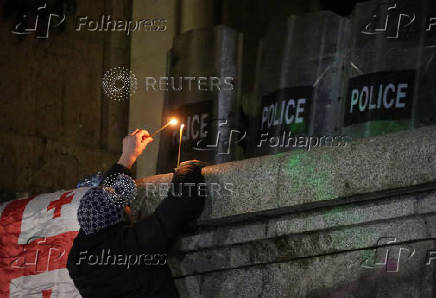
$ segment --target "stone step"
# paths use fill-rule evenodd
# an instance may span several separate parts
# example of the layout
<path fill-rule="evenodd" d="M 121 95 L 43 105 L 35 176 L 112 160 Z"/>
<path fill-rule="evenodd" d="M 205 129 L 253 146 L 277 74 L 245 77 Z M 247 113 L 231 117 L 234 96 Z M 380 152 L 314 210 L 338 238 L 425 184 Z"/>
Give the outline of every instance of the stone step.
<path fill-rule="evenodd" d="M 429 251 L 435 251 L 436 244 L 435 240 L 430 240 L 398 245 L 386 246 L 380 249 L 364 249 L 293 260 L 291 261 L 257 265 L 177 278 L 176 283 L 182 297 L 188 297 L 192 298 L 203 297 L 213 298 L 218 297 L 256 297 L 269 298 L 284 297 L 288 298 L 293 297 L 329 298 L 338 297 L 381 297 L 385 298 L 412 297 L 430 298 L 435 296 L 433 278 L 435 271 L 434 260 L 427 265 Z M 376 254 L 387 255 L 387 262 L 377 262 Z"/>
<path fill-rule="evenodd" d="M 253 214 L 286 208 L 317 207 L 352 201 L 357 196 L 397 189 L 402 192 L 411 187 L 436 181 L 436 163 L 434 159 L 436 152 L 436 125 L 400 132 L 380 137 L 373 137 L 357 140 L 342 147 L 322 147 L 311 150 L 295 150 L 291 152 L 205 167 L 203 173 L 209 186 L 218 185 L 221 191 L 211 191 L 204 211 L 201 217 L 203 221 L 217 220 L 234 216 Z M 137 180 L 138 188 L 138 198 L 132 207 L 134 211 L 144 214 L 151 212 L 167 192 L 158 192 L 159 187 L 170 182 L 172 174 L 164 174 Z M 226 186 L 231 185 L 231 191 L 226 190 Z"/>
<path fill-rule="evenodd" d="M 436 191 L 428 191 L 428 192 L 406 195 L 396 196 L 377 201 L 366 201 L 359 204 L 351 204 L 337 207 L 325 208 L 318 210 L 294 213 L 251 222 L 242 222 L 238 224 L 227 225 L 204 228 L 200 227 L 198 233 L 182 236 L 176 245 L 177 252 L 186 252 L 236 244 L 252 241 L 289 235 L 342 227 L 367 223 L 382 220 L 386 220 L 416 215 L 436 212 Z"/>
<path fill-rule="evenodd" d="M 403 217 L 387 220 L 381 220 L 363 224 L 335 227 L 325 230 L 280 236 L 237 244 L 189 252 L 179 254 L 171 257 L 170 262 L 174 276 L 183 276 L 255 265 L 289 261 L 302 258 L 307 258 L 335 253 L 379 247 L 386 244 L 387 239 L 395 240 L 398 244 L 432 239 L 436 239 L 436 232 L 434 228 L 436 221 L 436 213 L 428 213 L 423 215 Z"/>

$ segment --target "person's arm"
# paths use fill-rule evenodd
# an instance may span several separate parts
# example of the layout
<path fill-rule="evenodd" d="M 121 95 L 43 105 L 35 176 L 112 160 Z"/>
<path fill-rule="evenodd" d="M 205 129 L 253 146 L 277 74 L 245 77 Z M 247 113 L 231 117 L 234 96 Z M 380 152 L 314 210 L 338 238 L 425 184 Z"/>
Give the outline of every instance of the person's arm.
<path fill-rule="evenodd" d="M 136 129 L 127 136 L 123 138 L 122 154 L 119 159 L 117 163 L 112 166 L 109 170 L 104 173 L 102 182 L 108 177 L 117 174 L 125 174 L 131 177 L 131 168 L 148 144 L 153 141 L 148 131 Z"/>
<path fill-rule="evenodd" d="M 159 239 L 158 242 L 162 249 L 167 249 L 172 242 L 179 234 L 186 224 L 195 220 L 199 217 L 204 208 L 206 193 L 203 175 L 200 173 L 204 163 L 196 161 L 183 162 L 175 171 L 168 196 L 160 203 L 152 215 L 142 220 L 138 221 L 135 225 L 135 233 L 136 231 L 139 246 L 143 248 L 150 247 L 151 235 L 154 235 L 154 239 Z M 150 225 L 152 225 L 154 230 L 150 232 Z"/>
<path fill-rule="evenodd" d="M 146 147 L 152 140 L 147 131 L 137 129 L 123 139 L 123 149 L 122 154 L 118 162 L 105 172 L 99 184 L 90 188 L 84 195 L 80 203 L 86 204 L 86 201 L 94 199 L 101 201 L 111 200 L 120 206 L 117 206 L 125 209 L 124 210 L 132 221 L 130 209 L 127 205 L 136 197 L 136 182 L 132 179 L 130 169 L 133 164 Z M 87 217 L 81 213 L 81 218 L 83 222 L 87 222 Z"/>
<path fill-rule="evenodd" d="M 118 163 L 114 163 L 111 168 L 109 168 L 103 175 L 101 183 L 100 181 L 100 186 L 101 186 L 104 180 L 111 176 L 119 174 L 124 174 L 130 177 L 132 177 L 132 173 L 131 173 L 130 169 Z"/>
<path fill-rule="evenodd" d="M 116 179 L 118 175 L 123 174 L 128 175 L 131 179 L 132 175 L 130 169 L 136 161 L 148 144 L 153 141 L 148 132 L 149 131 L 136 129 L 127 136 L 123 138 L 122 154 L 117 162 L 108 170 L 104 174 L 100 186 L 110 186 L 110 181 Z"/>

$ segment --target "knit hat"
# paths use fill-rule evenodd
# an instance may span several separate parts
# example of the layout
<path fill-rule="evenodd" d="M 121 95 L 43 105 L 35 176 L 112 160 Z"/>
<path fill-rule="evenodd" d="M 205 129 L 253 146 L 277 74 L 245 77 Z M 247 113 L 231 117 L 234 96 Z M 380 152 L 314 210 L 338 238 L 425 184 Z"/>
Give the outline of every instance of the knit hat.
<path fill-rule="evenodd" d="M 87 235 L 94 233 L 100 230 L 118 223 L 121 222 L 124 206 L 130 203 L 136 197 L 136 185 L 133 179 L 129 175 L 116 173 L 106 178 L 100 187 L 92 187 L 87 191 L 80 201 L 77 216 L 80 227 Z"/>

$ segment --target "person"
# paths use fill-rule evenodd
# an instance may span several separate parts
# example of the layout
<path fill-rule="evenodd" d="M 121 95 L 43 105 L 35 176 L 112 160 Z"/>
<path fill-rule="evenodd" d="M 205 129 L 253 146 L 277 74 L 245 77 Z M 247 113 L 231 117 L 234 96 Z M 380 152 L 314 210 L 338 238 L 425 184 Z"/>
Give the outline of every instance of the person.
<path fill-rule="evenodd" d="M 152 139 L 147 131 L 137 129 L 123 139 L 122 154 L 118 162 L 105 173 L 99 185 L 90 188 L 80 200 L 77 216 L 80 228 L 69 253 L 67 264 L 69 274 L 82 297 L 86 298 L 99 297 L 130 297 L 170 298 L 179 296 L 166 259 L 168 251 L 186 224 L 196 220 L 204 208 L 205 195 L 195 189 L 205 180 L 200 171 L 205 164 L 196 160 L 182 163 L 174 172 L 171 185 L 174 189 L 168 192 L 168 196 L 160 203 L 153 213 L 132 224 L 123 223 L 123 212 L 129 212 L 128 204 L 136 197 L 136 185 L 131 176 L 130 169 Z"/>

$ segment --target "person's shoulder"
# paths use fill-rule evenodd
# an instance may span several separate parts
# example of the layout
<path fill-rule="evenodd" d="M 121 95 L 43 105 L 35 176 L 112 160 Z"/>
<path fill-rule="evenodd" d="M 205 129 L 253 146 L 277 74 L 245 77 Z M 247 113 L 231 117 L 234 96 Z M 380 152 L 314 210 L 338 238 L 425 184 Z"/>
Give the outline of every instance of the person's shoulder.
<path fill-rule="evenodd" d="M 123 221 L 119 223 L 108 227 L 90 234 L 86 234 L 83 230 L 80 229 L 75 239 L 74 238 L 73 246 L 88 247 L 99 246 L 105 242 L 116 240 L 126 227 L 126 225 Z"/>

